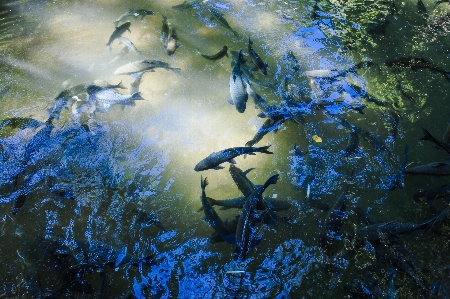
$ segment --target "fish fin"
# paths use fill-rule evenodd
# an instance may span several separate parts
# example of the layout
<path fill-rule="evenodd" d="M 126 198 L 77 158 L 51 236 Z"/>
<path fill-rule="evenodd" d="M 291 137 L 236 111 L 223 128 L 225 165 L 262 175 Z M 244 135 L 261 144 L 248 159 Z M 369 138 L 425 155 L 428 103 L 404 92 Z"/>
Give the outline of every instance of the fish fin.
<path fill-rule="evenodd" d="M 232 105 L 234 105 L 234 101 L 232 99 L 228 99 L 227 102 Z"/>
<path fill-rule="evenodd" d="M 140 92 L 136 92 L 132 94 L 131 99 L 132 100 L 146 100 L 141 96 Z"/>
<path fill-rule="evenodd" d="M 227 161 L 232 164 L 236 164 L 236 160 L 235 162 L 234 158 L 231 159 Z"/>
<path fill-rule="evenodd" d="M 201 207 L 196 211 L 199 212 L 204 210 L 203 206 Z"/>
<path fill-rule="evenodd" d="M 247 147 L 251 147 L 256 143 L 252 140 L 248 141 L 245 145 Z M 246 155 L 243 157 L 246 158 Z"/>
<path fill-rule="evenodd" d="M 128 27 L 127 32 L 128 30 L 131 34 L 131 31 Z"/>
<path fill-rule="evenodd" d="M 255 153 L 251 152 L 249 153 L 246 154 L 248 155 L 257 155 Z M 248 141 L 248 143 L 249 143 L 249 142 Z"/>
<path fill-rule="evenodd" d="M 425 135 L 418 140 L 423 140 L 434 141 L 435 139 L 434 137 L 429 131 L 422 127 L 422 130 L 424 134 Z"/>
<path fill-rule="evenodd" d="M 220 165 L 218 165 L 214 167 L 211 169 L 218 170 L 225 168 L 224 167 Z"/>
<path fill-rule="evenodd" d="M 244 175 L 246 175 L 255 168 L 250 168 L 243 172 Z"/>
<path fill-rule="evenodd" d="M 262 112 L 257 115 L 259 118 L 265 118 L 268 116 L 264 113 Z"/>
<path fill-rule="evenodd" d="M 208 197 L 206 198 L 210 205 L 213 206 L 217 204 L 217 201 L 215 199 Z"/>
<path fill-rule="evenodd" d="M 117 83 L 118 88 L 123 89 L 127 89 L 127 87 L 125 87 L 122 81 L 122 79 L 119 83 L 118 85 Z"/>
<path fill-rule="evenodd" d="M 201 175 L 201 188 L 202 190 L 206 188 L 206 187 L 209 183 L 207 179 L 207 177 L 205 177 L 204 181 Z"/>
<path fill-rule="evenodd" d="M 258 148 L 258 151 L 262 153 L 271 154 L 273 154 L 273 152 L 267 150 L 269 149 L 271 145 L 267 145 L 269 146 L 266 146 Z"/>

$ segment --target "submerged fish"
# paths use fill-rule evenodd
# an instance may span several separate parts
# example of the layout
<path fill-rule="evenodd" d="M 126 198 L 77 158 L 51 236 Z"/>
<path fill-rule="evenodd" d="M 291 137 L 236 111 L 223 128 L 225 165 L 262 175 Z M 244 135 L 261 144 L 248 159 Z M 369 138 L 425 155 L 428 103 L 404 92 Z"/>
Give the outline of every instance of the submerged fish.
<path fill-rule="evenodd" d="M 239 209 L 243 207 L 246 201 L 246 196 L 239 196 L 241 197 L 219 200 L 217 200 L 209 197 L 207 198 L 209 202 L 212 206 L 221 206 L 220 210 L 226 210 L 232 208 Z M 269 197 L 263 197 L 263 201 L 267 203 L 268 207 L 273 211 L 281 211 L 286 210 L 291 208 L 293 206 L 288 202 L 284 200 L 276 199 Z M 257 205 L 256 209 L 263 210 L 265 209 L 262 205 Z"/>
<path fill-rule="evenodd" d="M 422 199 L 432 200 L 436 199 L 450 196 L 450 183 L 444 185 L 430 188 L 424 190 L 416 193 L 412 196 L 415 201 L 418 201 Z"/>
<path fill-rule="evenodd" d="M 135 46 L 128 38 L 124 37 L 118 37 L 119 41 L 125 45 L 129 50 L 133 50 L 137 53 L 142 56 L 143 55 Z"/>
<path fill-rule="evenodd" d="M 249 36 L 248 44 L 248 48 L 249 54 L 252 60 L 258 69 L 263 75 L 267 75 L 267 70 L 268 64 L 263 62 L 262 60 L 255 50 L 254 50 L 251 45 L 253 44 Z"/>
<path fill-rule="evenodd" d="M 240 69 L 240 58 L 243 54 L 242 49 L 239 53 L 239 57 L 236 64 L 233 68 L 231 73 L 229 82 L 230 88 L 231 99 L 236 108 L 239 113 L 245 112 L 246 107 L 246 103 L 248 99 L 248 95 L 246 90 L 246 86 L 242 78 L 242 73 Z"/>
<path fill-rule="evenodd" d="M 144 17 L 148 15 L 154 15 L 154 12 L 150 10 L 140 9 L 129 9 L 129 10 L 120 16 L 113 22 L 115 25 L 116 26 L 121 22 L 126 20 L 127 19 L 132 17 L 135 21 L 140 14 L 141 16 L 141 21 L 143 21 Z"/>
<path fill-rule="evenodd" d="M 255 152 L 258 152 L 268 154 L 273 154 L 273 152 L 268 151 L 270 146 L 258 147 L 237 147 L 225 149 L 218 152 L 214 152 L 207 157 L 202 160 L 195 166 L 194 171 L 201 171 L 209 169 L 221 169 L 224 167 L 219 165 L 225 162 L 235 163 L 233 159 L 236 157 L 244 154 L 255 155 Z"/>
<path fill-rule="evenodd" d="M 174 9 L 182 10 L 187 9 L 193 8 L 200 5 L 201 4 L 206 2 L 209 0 L 186 0 L 181 4 L 173 6 L 171 7 Z"/>
<path fill-rule="evenodd" d="M 126 45 L 109 63 L 113 63 L 118 60 L 122 58 L 129 53 L 129 49 Z"/>
<path fill-rule="evenodd" d="M 217 60 L 222 58 L 225 56 L 229 57 L 228 56 L 228 47 L 225 45 L 220 51 L 215 54 L 211 55 L 207 55 L 202 53 L 197 49 L 196 48 L 196 52 L 200 54 L 203 57 L 210 60 Z"/>
<path fill-rule="evenodd" d="M 167 43 L 165 46 L 166 52 L 170 55 L 174 54 L 174 53 L 178 47 L 177 36 L 175 30 L 175 29 L 169 22 L 169 30 Z"/>
<path fill-rule="evenodd" d="M 130 84 L 130 93 L 133 94 L 137 92 L 139 92 L 139 87 L 141 82 L 142 76 L 141 76 L 137 73 L 135 73 L 131 75 L 133 78 L 133 79 Z"/>
<path fill-rule="evenodd" d="M 261 126 L 255 134 L 252 140 L 248 141 L 245 145 L 246 146 L 252 146 L 260 141 L 264 136 L 270 132 L 278 130 L 279 126 L 287 120 L 287 118 L 283 117 L 281 117 L 276 120 L 272 118 L 268 118 Z"/>
<path fill-rule="evenodd" d="M 424 136 L 419 139 L 422 140 L 426 140 L 434 142 L 437 145 L 443 149 L 448 153 L 450 153 L 450 145 L 446 143 L 435 138 L 429 131 L 424 128 L 422 128 L 424 135 Z"/>
<path fill-rule="evenodd" d="M 348 141 L 347 146 L 344 150 L 344 155 L 347 156 L 354 152 L 355 152 L 359 145 L 359 136 L 357 131 L 355 127 L 353 126 L 350 131 Z"/>
<path fill-rule="evenodd" d="M 55 103 L 48 119 L 46 122 L 49 123 L 53 123 L 54 120 L 59 120 L 59 118 L 63 109 L 67 107 L 68 103 L 68 101 L 72 99 L 73 95 L 71 91 L 72 90 L 63 90 L 55 99 Z"/>
<path fill-rule="evenodd" d="M 346 75 L 346 71 L 331 70 L 323 69 L 321 70 L 312 70 L 303 72 L 304 75 L 310 78 L 314 78 L 331 79 L 340 76 L 344 76 Z"/>
<path fill-rule="evenodd" d="M 403 188 L 405 184 L 404 181 L 404 176 L 407 164 L 408 155 L 409 151 L 409 146 L 405 144 L 405 152 L 404 150 L 405 155 L 403 160 L 398 169 L 397 173 L 392 181 L 391 181 L 389 187 L 388 185 L 388 190 L 391 191 L 397 188 Z"/>
<path fill-rule="evenodd" d="M 104 88 L 119 89 L 127 89 L 123 84 L 121 80 L 118 84 L 111 84 L 105 80 L 94 80 L 94 85 Z"/>
<path fill-rule="evenodd" d="M 409 67 L 413 69 L 417 69 L 424 68 L 441 73 L 442 73 L 446 80 L 450 81 L 450 73 L 439 67 L 434 65 L 433 63 L 429 61 L 424 58 L 408 57 L 397 57 L 397 56 L 389 59 L 385 61 L 385 65 L 389 67 L 397 66 L 400 67 Z"/>
<path fill-rule="evenodd" d="M 269 185 L 277 183 L 279 177 L 279 173 L 271 177 L 261 186 L 256 189 L 247 199 L 240 216 L 238 222 L 236 233 L 236 244 L 234 254 L 234 258 L 238 261 L 242 261 L 246 257 L 249 252 L 250 248 L 255 246 L 261 241 L 261 237 L 256 227 L 256 220 L 257 216 L 256 209 L 257 202 L 261 200 L 262 193 L 266 190 Z"/>
<path fill-rule="evenodd" d="M 347 199 L 348 185 L 342 194 L 338 198 L 333 206 L 328 213 L 325 219 L 319 234 L 319 245 L 324 251 L 328 256 L 334 239 L 340 238 L 340 231 L 343 224 L 343 220 L 345 216 L 346 203 Z"/>
<path fill-rule="evenodd" d="M 237 32 L 233 30 L 229 24 L 223 16 L 223 14 L 222 14 L 213 8 L 208 8 L 208 10 L 216 21 L 221 25 L 228 29 L 229 30 L 236 36 L 238 36 Z"/>
<path fill-rule="evenodd" d="M 112 50 L 111 45 L 112 42 L 116 39 L 122 36 L 122 34 L 126 31 L 127 31 L 131 32 L 129 28 L 131 24 L 130 22 L 127 22 L 121 25 L 122 26 L 116 27 L 116 28 L 110 37 L 108 43 L 107 42 L 105 46 L 109 46 L 109 50 L 111 51 Z"/>
<path fill-rule="evenodd" d="M 205 216 L 206 221 L 219 235 L 222 239 L 228 243 L 233 244 L 235 243 L 235 235 L 228 229 L 227 225 L 223 222 L 209 202 L 206 196 L 205 189 L 208 184 L 207 178 L 203 179 L 201 176 L 201 187 L 202 191 L 201 200 L 203 209 Z"/>
<path fill-rule="evenodd" d="M 112 89 L 108 88 L 104 88 L 94 85 L 89 85 L 86 89 L 90 97 L 103 103 L 106 110 L 111 105 L 117 104 L 128 105 L 133 105 L 135 100 L 145 100 L 141 96 L 139 92 L 134 93 L 130 95 L 124 95 L 116 92 Z"/>
<path fill-rule="evenodd" d="M 445 160 L 447 161 L 429 163 L 429 164 L 417 166 L 412 168 L 407 169 L 404 173 L 407 174 L 421 174 L 426 175 L 441 176 L 445 176 L 450 175 L 450 161 Z"/>
<path fill-rule="evenodd" d="M 172 66 L 167 63 L 161 61 L 155 60 L 146 59 L 146 60 L 137 61 L 129 63 L 118 68 L 114 71 L 115 76 L 116 75 L 127 75 L 135 73 L 150 72 L 154 71 L 154 69 L 159 68 L 163 68 L 169 70 L 171 70 L 178 74 L 180 74 L 180 69 L 176 67 Z"/>

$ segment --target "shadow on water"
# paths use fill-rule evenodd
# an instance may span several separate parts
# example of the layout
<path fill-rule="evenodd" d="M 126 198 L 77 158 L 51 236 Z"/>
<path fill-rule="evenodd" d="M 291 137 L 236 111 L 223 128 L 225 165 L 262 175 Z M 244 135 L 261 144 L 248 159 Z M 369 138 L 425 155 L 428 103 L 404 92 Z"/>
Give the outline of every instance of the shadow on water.
<path fill-rule="evenodd" d="M 121 1 L 14 1 L 0 5 L 0 102 L 0 261 L 4 266 L 0 274 L 1 298 L 328 298 L 333 296 L 363 298 L 448 298 L 448 186 L 444 185 L 448 170 L 448 106 L 446 102 L 450 67 L 441 53 L 448 53 L 448 8 L 445 3 L 385 1 L 368 6 L 352 1 L 265 1 L 161 1 L 135 1 L 133 10 Z M 235 166 L 216 170 L 218 155 L 205 159 L 211 165 L 199 173 L 194 170 L 197 163 L 212 153 L 235 147 L 245 147 L 234 151 Z M 105 46 L 114 31 L 123 38 Z M 423 127 L 432 132 L 419 141 Z M 217 53 L 227 45 L 227 56 Z M 207 60 L 198 53 L 217 56 Z M 431 140 L 440 150 L 423 141 Z M 151 62 L 127 64 L 146 59 Z"/>

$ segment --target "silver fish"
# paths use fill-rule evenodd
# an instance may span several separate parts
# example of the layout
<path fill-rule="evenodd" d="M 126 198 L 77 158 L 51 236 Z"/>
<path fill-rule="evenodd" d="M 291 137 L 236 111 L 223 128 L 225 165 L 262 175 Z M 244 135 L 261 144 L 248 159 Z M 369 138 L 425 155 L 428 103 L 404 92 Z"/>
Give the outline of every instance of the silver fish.
<path fill-rule="evenodd" d="M 246 86 L 241 76 L 242 74 L 240 67 L 240 58 L 238 58 L 237 62 L 232 71 L 230 77 L 230 83 L 229 81 L 230 88 L 231 98 L 236 108 L 239 113 L 243 113 L 246 108 L 246 103 L 248 99 L 248 94 L 246 90 Z M 242 49 L 239 53 L 239 57 L 242 57 L 243 54 Z"/>
<path fill-rule="evenodd" d="M 181 74 L 179 68 L 172 66 L 167 63 L 161 61 L 155 60 L 146 59 L 146 60 L 137 61 L 129 63 L 118 68 L 114 72 L 115 75 L 127 75 L 135 73 L 149 72 L 153 72 L 157 68 L 162 68 L 173 71 L 177 74 Z"/>
<path fill-rule="evenodd" d="M 154 12 L 149 10 L 139 9 L 129 9 L 129 10 L 120 16 L 113 22 L 116 26 L 121 22 L 127 20 L 125 19 L 133 18 L 135 21 L 140 14 L 141 16 L 141 21 L 143 21 L 143 18 L 147 15 L 154 15 Z"/>
<path fill-rule="evenodd" d="M 128 38 L 124 37 L 118 37 L 119 41 L 125 45 L 129 50 L 133 50 L 137 53 L 142 56 L 143 55 L 135 46 Z"/>
<path fill-rule="evenodd" d="M 128 105 L 133 105 L 135 100 L 145 100 L 141 96 L 139 92 L 129 95 L 123 95 L 114 91 L 113 89 L 108 88 L 104 88 L 94 85 L 89 85 L 86 89 L 90 97 L 103 103 L 106 110 L 111 105 L 117 104 Z"/>
<path fill-rule="evenodd" d="M 339 71 L 335 70 L 329 70 L 326 69 L 322 70 L 315 70 L 305 71 L 303 74 L 308 77 L 312 78 L 316 78 L 331 79 L 340 76 L 345 76 L 346 72 Z"/>

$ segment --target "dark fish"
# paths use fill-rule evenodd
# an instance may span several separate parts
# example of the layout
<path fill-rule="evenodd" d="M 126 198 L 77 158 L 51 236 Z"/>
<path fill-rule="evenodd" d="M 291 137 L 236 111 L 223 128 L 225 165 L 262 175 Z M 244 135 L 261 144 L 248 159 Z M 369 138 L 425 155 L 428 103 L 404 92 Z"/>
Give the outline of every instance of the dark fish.
<path fill-rule="evenodd" d="M 354 279 L 352 283 L 350 284 L 345 284 L 343 287 L 344 290 L 350 293 L 355 297 L 353 298 L 370 299 L 377 299 L 380 297 L 375 296 L 375 294 L 366 286 L 364 282 L 359 279 Z"/>
<path fill-rule="evenodd" d="M 286 118 L 281 118 L 277 120 L 275 120 L 272 118 L 268 118 L 261 126 L 255 134 L 252 140 L 248 141 L 245 145 L 246 146 L 252 146 L 260 141 L 264 136 L 270 132 L 278 130 L 279 126 L 287 120 Z"/>
<path fill-rule="evenodd" d="M 268 186 L 272 184 L 276 184 L 280 174 L 276 174 L 268 179 L 263 186 L 258 187 L 247 199 L 240 216 L 238 222 L 236 233 L 236 244 L 234 254 L 234 258 L 238 261 L 242 261 L 247 255 L 251 247 L 256 246 L 261 240 L 261 236 L 259 236 L 257 231 L 256 224 L 256 220 L 257 216 L 256 209 L 257 202 L 261 199 L 262 194 Z"/>
<path fill-rule="evenodd" d="M 203 57 L 209 60 L 217 60 L 222 58 L 225 56 L 229 57 L 228 56 L 228 47 L 225 45 L 220 51 L 215 54 L 211 55 L 207 55 L 202 53 L 197 49 L 196 48 L 197 53 L 198 53 Z"/>
<path fill-rule="evenodd" d="M 114 72 L 115 75 L 129 75 L 135 73 L 150 72 L 154 71 L 154 69 L 158 68 L 162 68 L 173 71 L 178 74 L 180 74 L 180 69 L 176 67 L 172 66 L 167 63 L 161 61 L 155 60 L 146 59 L 146 60 L 135 61 L 122 66 L 116 69 Z"/>
<path fill-rule="evenodd" d="M 444 161 L 440 162 L 434 162 L 429 164 L 417 166 L 409 169 L 405 170 L 404 174 L 419 174 L 437 176 L 445 176 L 450 175 L 450 161 Z"/>
<path fill-rule="evenodd" d="M 28 193 L 24 194 L 20 194 L 15 200 L 12 208 L 11 209 L 10 214 L 13 215 L 17 214 L 23 206 L 24 206 L 28 196 Z"/>
<path fill-rule="evenodd" d="M 352 128 L 350 131 L 347 146 L 344 150 L 344 155 L 347 156 L 354 152 L 355 152 L 359 145 L 359 136 L 355 127 L 352 127 Z"/>
<path fill-rule="evenodd" d="M 177 36 L 175 30 L 173 26 L 168 20 L 164 13 L 162 15 L 163 19 L 162 23 L 161 36 L 161 40 L 168 55 L 172 55 L 174 53 L 178 46 L 177 40 Z"/>
<path fill-rule="evenodd" d="M 423 68 L 430 69 L 430 70 L 442 73 L 446 80 L 450 81 L 450 72 L 448 72 L 441 68 L 436 66 L 432 63 L 424 58 L 408 57 L 393 57 L 385 61 L 385 65 L 389 67 L 397 66 L 400 67 L 409 67 L 413 69 L 418 69 Z"/>
<path fill-rule="evenodd" d="M 258 69 L 263 75 L 267 75 L 267 67 L 268 67 L 267 63 L 264 63 L 260 57 L 255 50 L 254 50 L 251 45 L 254 43 L 250 40 L 250 36 L 248 42 L 248 48 L 249 54 L 252 60 Z"/>
<path fill-rule="evenodd" d="M 434 217 L 420 224 L 408 223 L 399 223 L 391 221 L 384 223 L 380 223 L 371 225 L 357 229 L 355 237 L 357 241 L 366 241 L 373 242 L 381 240 L 386 240 L 393 237 L 404 234 L 412 232 L 417 230 L 426 228 L 435 219 Z"/>
<path fill-rule="evenodd" d="M 219 235 L 222 239 L 228 243 L 233 244 L 235 243 L 235 235 L 228 229 L 227 225 L 223 222 L 214 209 L 208 201 L 206 196 L 205 189 L 208 184 L 207 178 L 203 179 L 201 176 L 201 188 L 202 190 L 201 201 L 206 221 Z"/>
<path fill-rule="evenodd" d="M 417 12 L 420 14 L 422 14 L 426 16 L 428 15 L 427 10 L 422 0 L 418 0 L 417 3 Z"/>
<path fill-rule="evenodd" d="M 139 9 L 129 9 L 129 10 L 120 16 L 113 22 L 115 24 L 116 28 L 118 24 L 123 21 L 132 17 L 135 21 L 140 14 L 141 16 L 141 21 L 143 21 L 144 17 L 147 15 L 154 15 L 154 12 L 149 10 Z"/>
<path fill-rule="evenodd" d="M 400 165 L 396 175 L 392 181 L 391 181 L 389 186 L 388 187 L 388 191 L 392 191 L 397 188 L 404 188 L 404 176 L 407 164 L 408 155 L 409 151 L 409 146 L 407 145 L 406 144 L 404 153 L 405 153 L 404 159 Z"/>
<path fill-rule="evenodd" d="M 246 201 L 245 195 L 240 197 L 230 199 L 218 200 L 211 198 L 207 198 L 212 206 L 221 206 L 220 210 L 224 210 L 232 208 L 236 208 L 238 209 L 243 207 Z M 293 206 L 289 202 L 282 200 L 269 197 L 263 197 L 263 202 L 267 203 L 271 210 L 276 211 L 281 211 L 286 210 L 291 208 Z M 257 205 L 256 209 L 265 209 L 261 205 Z"/>
<path fill-rule="evenodd" d="M 186 0 L 181 4 L 173 6 L 171 7 L 174 9 L 182 10 L 187 9 L 193 8 L 198 6 L 203 3 L 207 1 L 208 0 Z"/>
<path fill-rule="evenodd" d="M 230 163 L 229 171 L 232 178 L 235 183 L 238 187 L 239 191 L 240 190 L 246 199 L 248 197 L 255 191 L 255 187 L 253 183 L 247 178 L 247 173 L 249 173 L 252 169 L 252 168 L 245 171 L 243 171 L 234 165 Z"/>
<path fill-rule="evenodd" d="M 245 154 L 253 155 L 257 152 L 268 154 L 274 154 L 268 150 L 270 146 L 258 147 L 237 147 L 225 149 L 218 152 L 214 152 L 204 159 L 197 164 L 194 169 L 196 171 L 201 171 L 209 169 L 221 169 L 224 167 L 219 165 L 225 162 L 233 163 L 235 157 Z"/>
<path fill-rule="evenodd" d="M 111 43 L 116 39 L 122 36 L 122 34 L 126 31 L 127 31 L 131 32 L 129 28 L 131 24 L 130 22 L 127 22 L 121 25 L 122 26 L 117 27 L 110 37 L 108 42 L 105 46 L 109 46 L 110 51 L 112 50 L 111 47 Z"/>
<path fill-rule="evenodd" d="M 444 142 L 437 139 L 428 131 L 424 128 L 422 128 L 424 135 L 424 136 L 419 139 L 422 140 L 426 140 L 434 142 L 437 145 L 449 153 L 450 153 L 450 145 Z"/>
<path fill-rule="evenodd" d="M 234 66 L 230 75 L 230 82 L 229 80 L 231 99 L 236 108 L 239 113 L 243 113 L 246 108 L 246 103 L 248 99 L 248 95 L 246 90 L 246 86 L 241 76 L 242 74 L 240 67 L 240 59 L 239 57 L 235 66 Z M 242 49 L 239 53 L 240 58 L 243 54 Z"/>
<path fill-rule="evenodd" d="M 430 188 L 424 190 L 416 193 L 413 196 L 414 201 L 418 201 L 422 199 L 432 200 L 445 197 L 450 196 L 450 183 L 444 185 Z"/>
<path fill-rule="evenodd" d="M 221 13 L 216 10 L 213 8 L 208 8 L 208 10 L 216 21 L 221 25 L 228 29 L 236 36 L 238 36 L 237 32 L 233 30 Z"/>
<path fill-rule="evenodd" d="M 68 101 L 72 99 L 72 94 L 70 90 L 63 90 L 55 99 L 55 104 L 46 123 L 52 124 L 54 120 L 59 120 L 60 115 L 63 109 L 67 107 Z"/>
<path fill-rule="evenodd" d="M 347 199 L 348 186 L 346 186 L 344 191 L 338 198 L 333 206 L 328 213 L 324 221 L 321 229 L 319 235 L 319 245 L 324 251 L 326 255 L 329 255 L 334 239 L 340 238 L 340 232 L 345 216 L 346 203 Z"/>

